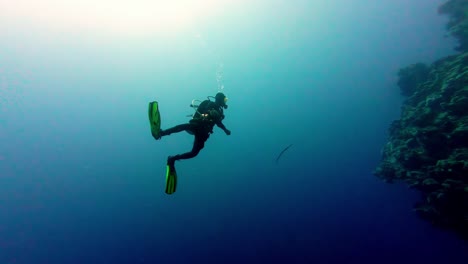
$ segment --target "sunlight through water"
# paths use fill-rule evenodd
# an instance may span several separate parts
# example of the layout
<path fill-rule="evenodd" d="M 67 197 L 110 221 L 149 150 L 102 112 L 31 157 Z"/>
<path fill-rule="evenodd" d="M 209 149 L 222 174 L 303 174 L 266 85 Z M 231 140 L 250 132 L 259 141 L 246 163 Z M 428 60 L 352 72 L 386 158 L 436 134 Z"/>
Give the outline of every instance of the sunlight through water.
<path fill-rule="evenodd" d="M 79 31 L 89 31 L 101 33 L 120 34 L 139 34 L 172 33 L 189 28 L 195 23 L 197 19 L 208 17 L 221 10 L 225 10 L 242 1 L 222 0 L 218 1 L 212 0 L 181 0 L 177 1 L 145 0 L 124 1 L 120 0 L 103 0 L 99 1 L 89 0 L 43 0 L 39 1 L 22 0 L 0 1 L 0 23 L 28 27 L 32 26 L 56 30 Z"/>

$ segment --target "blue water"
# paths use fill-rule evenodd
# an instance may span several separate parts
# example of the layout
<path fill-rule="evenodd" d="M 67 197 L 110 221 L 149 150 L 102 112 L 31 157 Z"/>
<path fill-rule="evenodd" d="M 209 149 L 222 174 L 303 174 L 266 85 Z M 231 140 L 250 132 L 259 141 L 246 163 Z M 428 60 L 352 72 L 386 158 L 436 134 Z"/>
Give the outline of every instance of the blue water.
<path fill-rule="evenodd" d="M 454 53 L 455 40 L 446 37 L 444 28 L 447 18 L 437 15 L 438 0 L 416 1 L 396 0 L 260 1 L 245 1 L 231 10 L 220 10 L 170 34 L 131 34 L 41 26 L 40 21 L 0 23 L 0 213 L 0 264 L 81 263 L 372 263 L 464 263 L 468 257 L 467 244 L 452 233 L 436 229 L 412 213 L 412 206 L 421 196 L 402 184 L 386 184 L 371 174 L 380 159 L 380 150 L 386 141 L 388 124 L 399 117 L 402 100 L 396 82 L 398 68 L 417 62 L 428 63 Z M 217 127 L 196 159 L 176 162 L 179 179 L 177 192 L 170 196 L 163 193 L 166 156 L 189 151 L 193 138 L 187 133 L 174 134 L 157 142 L 151 137 L 147 115 L 148 101 L 159 100 L 163 129 L 189 121 L 190 102 L 216 93 L 221 88 L 229 98 L 224 125 L 233 132 L 228 137 Z M 292 145 L 275 165 L 275 158 L 288 144 Z"/>

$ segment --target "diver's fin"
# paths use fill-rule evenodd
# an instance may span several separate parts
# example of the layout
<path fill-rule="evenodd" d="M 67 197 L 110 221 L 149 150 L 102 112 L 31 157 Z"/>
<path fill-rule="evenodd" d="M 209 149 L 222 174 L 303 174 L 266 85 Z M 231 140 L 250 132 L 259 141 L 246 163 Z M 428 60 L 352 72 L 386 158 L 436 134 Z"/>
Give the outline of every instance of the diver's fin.
<path fill-rule="evenodd" d="M 168 194 L 173 194 L 176 190 L 177 180 L 177 176 L 175 167 L 168 164 L 167 166 L 166 175 L 166 182 L 165 193 Z"/>
<path fill-rule="evenodd" d="M 154 101 L 149 103 L 148 114 L 150 123 L 151 133 L 153 137 L 157 140 L 161 138 L 160 133 L 161 129 L 160 128 L 161 124 L 161 120 L 159 111 L 158 102 Z"/>

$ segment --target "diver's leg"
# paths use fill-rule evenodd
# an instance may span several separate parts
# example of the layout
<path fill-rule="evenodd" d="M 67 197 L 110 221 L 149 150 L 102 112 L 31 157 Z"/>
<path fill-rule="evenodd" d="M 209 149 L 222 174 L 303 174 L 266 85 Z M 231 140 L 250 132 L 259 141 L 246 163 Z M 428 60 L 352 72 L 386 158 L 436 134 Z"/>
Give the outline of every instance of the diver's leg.
<path fill-rule="evenodd" d="M 209 135 L 203 135 L 195 134 L 195 137 L 193 147 L 191 151 L 186 153 L 168 157 L 168 164 L 174 166 L 175 161 L 178 160 L 185 159 L 189 159 L 194 157 L 198 155 L 198 154 L 204 147 L 205 141 L 208 139 Z"/>
<path fill-rule="evenodd" d="M 167 136 L 173 133 L 176 133 L 184 131 L 189 130 L 191 126 L 192 125 L 188 123 L 186 124 L 181 124 L 171 128 L 164 130 L 161 129 L 160 134 L 162 136 Z"/>

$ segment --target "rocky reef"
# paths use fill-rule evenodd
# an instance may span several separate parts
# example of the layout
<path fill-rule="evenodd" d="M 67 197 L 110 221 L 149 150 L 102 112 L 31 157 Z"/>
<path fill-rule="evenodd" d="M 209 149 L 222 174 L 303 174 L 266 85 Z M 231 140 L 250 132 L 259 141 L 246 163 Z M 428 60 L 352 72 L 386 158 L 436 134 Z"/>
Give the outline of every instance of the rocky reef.
<path fill-rule="evenodd" d="M 373 174 L 388 182 L 401 181 L 420 191 L 423 199 L 415 205 L 414 210 L 422 217 L 437 226 L 452 230 L 460 234 L 463 238 L 468 239 L 468 50 L 468 18 L 467 14 L 468 6 L 468 0 L 452 0 L 442 5 L 438 11 L 451 16 L 448 28 L 460 42 L 459 54 L 443 58 L 428 65 L 417 63 L 401 69 L 398 74 L 399 78 L 398 85 L 406 98 L 403 104 L 400 119 L 393 121 L 389 129 L 389 138 L 382 151 L 382 159 Z"/>
<path fill-rule="evenodd" d="M 459 46 L 455 48 L 457 51 L 464 52 L 468 51 L 468 0 L 450 0 L 444 4 L 439 7 L 438 12 L 440 14 L 448 15 L 450 20 L 447 24 L 447 29 L 449 33 L 459 41 Z"/>

